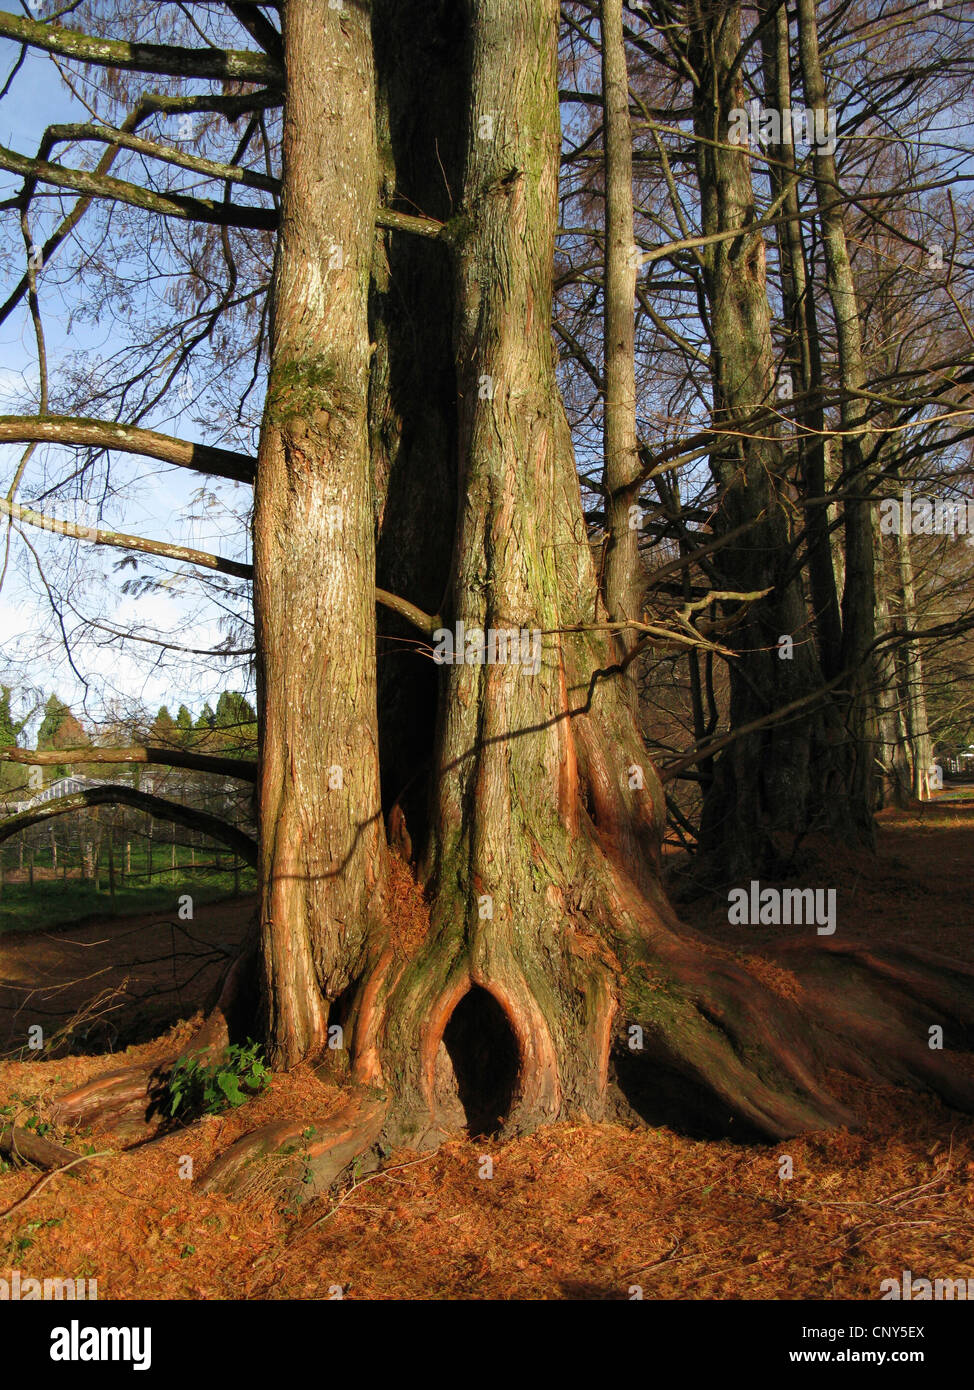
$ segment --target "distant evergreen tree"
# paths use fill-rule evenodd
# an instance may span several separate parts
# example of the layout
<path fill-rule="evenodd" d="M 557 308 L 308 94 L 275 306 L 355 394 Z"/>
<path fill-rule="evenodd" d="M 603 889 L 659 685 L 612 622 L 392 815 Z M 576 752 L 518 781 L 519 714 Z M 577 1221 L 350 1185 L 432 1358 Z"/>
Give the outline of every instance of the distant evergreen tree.
<path fill-rule="evenodd" d="M 11 707 L 11 700 L 12 688 L 3 684 L 0 688 L 0 747 L 15 746 L 23 724 L 16 724 L 13 718 Z"/>
<path fill-rule="evenodd" d="M 216 720 L 216 716 L 210 705 L 206 703 L 195 723 L 196 730 L 204 730 L 211 729 L 215 726 Z"/>
<path fill-rule="evenodd" d="M 37 736 L 37 748 L 41 750 L 68 749 L 90 746 L 90 739 L 68 705 L 52 694 L 44 705 L 44 716 Z M 55 779 L 69 775 L 69 764 L 59 764 L 53 768 L 52 774 Z"/>
<path fill-rule="evenodd" d="M 16 746 L 25 721 L 16 721 L 13 716 L 11 706 L 12 687 L 0 685 L 0 748 Z M 22 785 L 26 775 L 25 769 L 18 764 L 0 763 L 0 793 Z"/>
<path fill-rule="evenodd" d="M 54 740 L 57 733 L 65 719 L 70 713 L 70 708 L 60 700 L 57 696 L 52 694 L 45 703 L 44 710 L 44 716 L 38 733 L 37 744 L 38 749 L 50 749 L 56 746 Z"/>
<path fill-rule="evenodd" d="M 217 727 L 226 728 L 243 727 L 256 722 L 256 712 L 241 693 L 229 691 L 220 694 L 216 710 L 215 721 Z"/>
<path fill-rule="evenodd" d="M 158 711 L 150 729 L 150 742 L 166 744 L 173 744 L 177 742 L 177 725 L 170 713 L 167 706 L 163 705 Z"/>

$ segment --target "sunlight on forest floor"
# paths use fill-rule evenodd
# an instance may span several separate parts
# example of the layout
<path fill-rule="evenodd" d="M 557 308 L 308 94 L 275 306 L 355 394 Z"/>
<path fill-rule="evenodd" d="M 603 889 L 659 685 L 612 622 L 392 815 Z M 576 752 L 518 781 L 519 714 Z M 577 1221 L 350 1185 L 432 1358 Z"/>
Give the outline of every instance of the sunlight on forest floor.
<path fill-rule="evenodd" d="M 197 1175 L 238 1136 L 266 1120 L 296 1114 L 312 1122 L 338 1106 L 342 1095 L 303 1069 L 274 1079 L 268 1093 L 243 1108 L 58 1177 L 0 1226 L 0 1275 L 96 1277 L 101 1298 L 329 1298 L 377 1298 L 626 1299 L 637 1285 L 645 1298 L 879 1298 L 886 1278 L 974 1278 L 974 1123 L 930 1098 L 833 1076 L 831 1085 L 865 1117 L 861 1133 L 817 1134 L 764 1147 L 692 1140 L 663 1129 L 632 1132 L 610 1125 L 559 1125 L 507 1144 L 458 1137 L 425 1157 L 403 1151 L 388 1158 L 385 1170 L 299 1211 L 282 1211 L 272 1189 L 237 1202 L 201 1193 L 179 1175 L 181 1157 L 191 1155 Z M 919 945 L 971 960 L 970 879 L 974 863 L 974 820 L 947 825 L 884 817 L 877 860 L 849 851 L 829 854 L 828 877 L 839 889 L 839 933 L 850 940 Z M 0 1063 L 0 1105 L 15 1105 L 43 1120 L 54 1094 L 106 1069 L 104 1057 L 68 1057 L 53 1061 Z M 684 915 L 730 944 L 734 936 L 719 902 L 702 902 Z M 5 1211 L 38 1181 L 36 1170 L 0 1173 L 0 1211 Z M 112 1067 L 171 1050 L 173 1035 L 110 1059 Z M 71 1140 L 80 1154 L 87 1143 L 106 1148 L 96 1133 Z M 792 1158 L 794 1178 L 779 1181 L 780 1158 Z M 483 1154 L 493 1159 L 493 1177 L 481 1177 Z M 185 1023 L 176 1030 L 177 1043 L 192 1030 Z M 762 946 L 750 932 L 747 950 Z"/>

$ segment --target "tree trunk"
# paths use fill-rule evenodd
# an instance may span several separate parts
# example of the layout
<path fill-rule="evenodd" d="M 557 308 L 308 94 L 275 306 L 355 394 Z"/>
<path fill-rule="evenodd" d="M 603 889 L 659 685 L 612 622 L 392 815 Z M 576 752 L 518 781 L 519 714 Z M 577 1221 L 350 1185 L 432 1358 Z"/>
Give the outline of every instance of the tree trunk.
<path fill-rule="evenodd" d="M 557 390 L 549 328 L 560 137 L 557 100 L 557 0 L 472 0 L 469 54 L 472 97 L 462 194 L 467 216 L 455 246 L 454 315 L 459 407 L 460 516 L 445 624 L 463 620 L 467 632 L 542 632 L 540 662 L 497 661 L 465 660 L 443 664 L 431 790 L 431 830 L 420 868 L 422 894 L 401 867 L 391 871 L 399 908 L 395 925 L 375 926 L 339 1013 L 350 1055 L 352 1090 L 347 1107 L 303 1142 L 297 1168 L 311 1170 L 305 1191 L 326 1187 L 355 1151 L 382 1142 L 430 1145 L 464 1125 L 473 1133 L 519 1133 L 561 1117 L 661 1116 L 669 1100 L 701 1123 L 776 1137 L 851 1119 L 815 1079 L 816 1060 L 860 1066 L 864 1035 L 882 1031 L 881 1068 L 971 1099 L 921 1042 L 878 1027 L 868 963 L 847 949 L 806 953 L 830 1018 L 819 1034 L 790 1000 L 764 986 L 723 951 L 680 928 L 661 892 L 659 858 L 662 799 L 614 662 L 614 642 L 597 624 L 598 593 L 567 424 Z M 304 1121 L 277 1124 L 235 1144 L 205 1178 L 207 1187 L 244 1183 L 249 1160 L 301 1138 Z M 951 986 L 939 1007 L 971 1011 Z M 493 139 L 480 139 L 483 116 L 493 116 Z M 476 389 L 485 375 L 494 383 L 489 395 Z"/>
<path fill-rule="evenodd" d="M 913 795 L 918 801 L 930 798 L 930 770 L 933 763 L 933 741 L 930 737 L 925 687 L 922 650 L 919 640 L 909 639 L 903 648 L 904 690 L 903 707 Z M 896 538 L 901 604 L 901 619 L 904 631 L 909 632 L 917 628 L 917 612 L 914 573 L 908 533 L 902 527 Z"/>
<path fill-rule="evenodd" d="M 843 487 L 860 496 L 844 500 L 845 576 L 842 607 L 843 627 L 842 668 L 854 671 L 848 715 L 857 750 L 852 786 L 853 803 L 861 813 L 860 830 L 872 839 L 871 812 L 877 801 L 877 768 L 881 737 L 878 692 L 883 683 L 870 652 L 876 628 L 874 524 L 872 501 L 861 496 L 869 490 L 869 461 L 872 445 L 862 393 L 867 385 L 858 302 L 843 218 L 843 198 L 831 143 L 818 141 L 814 146 L 813 171 L 825 252 L 826 280 L 836 324 L 841 401 Z M 827 128 L 827 94 L 819 51 L 815 0 L 798 0 L 799 46 L 804 93 L 819 135 Z"/>
<path fill-rule="evenodd" d="M 703 233 L 711 235 L 740 232 L 701 249 L 709 318 L 714 426 L 727 434 L 711 451 L 711 467 L 722 494 L 714 525 L 720 533 L 750 526 L 743 538 L 725 546 L 714 559 L 725 590 L 752 596 L 728 610 L 735 622 L 725 641 L 737 657 L 730 665 L 729 729 L 736 730 L 820 689 L 824 683 L 802 590 L 794 565 L 792 528 L 783 499 L 788 483 L 782 445 L 762 410 L 774 401 L 773 351 L 763 235 L 753 229 L 756 215 L 748 149 L 730 143 L 731 111 L 745 106 L 745 90 L 736 65 L 740 46 L 740 6 L 719 0 L 701 0 L 693 6 L 688 55 L 694 74 L 694 113 Z M 843 733 L 827 701 L 800 720 L 773 725 L 736 739 L 716 760 L 701 819 L 700 852 L 720 877 L 736 880 L 776 868 L 783 857 L 776 838 L 787 831 L 800 836 L 817 827 L 847 833 L 851 812 L 844 793 Z"/>
<path fill-rule="evenodd" d="M 602 48 L 603 130 L 605 169 L 604 357 L 605 389 L 603 443 L 607 539 L 603 578 L 608 614 L 614 622 L 641 621 L 645 584 L 638 546 L 639 516 L 633 513 L 639 490 L 640 464 L 637 450 L 634 305 L 636 281 L 632 179 L 632 137 L 629 113 L 629 88 L 623 34 L 622 0 L 602 0 L 600 11 Z M 621 650 L 628 653 L 637 645 L 638 631 L 622 628 L 617 637 Z"/>
<path fill-rule="evenodd" d="M 955 1104 L 974 1104 L 974 1092 L 925 1046 L 928 1022 L 944 1022 L 953 1041 L 974 1028 L 969 973 L 824 946 L 794 953 L 794 969 L 810 982 L 801 1004 L 822 1009 L 822 1026 L 720 949 L 680 927 L 660 888 L 661 788 L 641 742 L 612 637 L 605 629 L 550 333 L 560 142 L 557 72 L 559 0 L 470 0 L 467 22 L 442 60 L 469 83 L 469 114 L 456 167 L 443 170 L 463 212 L 452 220 L 452 298 L 427 310 L 451 315 L 455 366 L 458 518 L 442 622 L 487 634 L 486 645 L 471 639 L 437 669 L 437 710 L 418 883 L 399 857 L 383 855 L 376 754 L 371 550 L 364 391 L 352 371 L 368 362 L 357 277 L 336 288 L 318 272 L 337 217 L 363 278 L 372 258 L 368 179 L 336 175 L 343 160 L 373 155 L 368 30 L 348 5 L 340 23 L 322 0 L 286 0 L 283 29 L 289 76 L 282 245 L 277 269 L 272 392 L 261 448 L 255 538 L 261 662 L 261 920 L 268 1040 L 278 1064 L 315 1053 L 329 1019 L 343 1027 L 351 1086 L 346 1107 L 309 1133 L 307 1115 L 276 1123 L 234 1144 L 204 1179 L 204 1187 L 240 1184 L 255 1156 L 289 1148 L 303 1195 L 325 1188 L 358 1152 L 393 1143 L 430 1144 L 459 1129 L 514 1134 L 558 1118 L 663 1117 L 668 1103 L 714 1128 L 776 1137 L 851 1120 L 817 1078 L 821 1066 L 840 1065 L 936 1088 Z M 344 353 L 328 398 L 282 414 L 277 382 L 298 345 Z M 341 567 L 318 518 L 338 485 L 347 514 L 345 544 L 362 563 Z M 332 802 L 325 788 L 339 730 L 354 794 Z M 439 464 L 410 447 L 392 459 L 396 490 Z M 91 1086 L 63 1100 L 59 1114 L 91 1116 L 98 1099 Z M 117 1107 L 148 1081 L 118 1076 L 107 1087 Z M 393 151 L 409 113 L 389 91 Z M 372 418 L 412 419 L 390 398 Z M 879 1004 L 890 995 L 900 1006 L 890 1015 Z M 224 981 L 219 1013 L 235 992 Z"/>
<path fill-rule="evenodd" d="M 761 35 L 767 106 L 781 115 L 781 144 L 770 143 L 768 172 L 773 197 L 780 199 L 786 220 L 777 233 L 784 321 L 789 338 L 787 353 L 795 394 L 801 399 L 795 414 L 802 427 L 795 438 L 805 498 L 822 499 L 826 493 L 826 435 L 821 393 L 823 384 L 819 336 L 814 297 L 811 290 L 802 226 L 792 125 L 781 114 L 792 110 L 790 70 L 790 23 L 786 5 L 774 5 L 774 24 Z M 805 509 L 810 591 L 822 673 L 830 680 L 841 671 L 841 617 L 831 550 L 828 507 L 817 501 Z M 772 8 L 772 0 L 767 0 L 766 13 Z"/>
<path fill-rule="evenodd" d="M 380 807 L 375 664 L 375 544 L 367 417 L 370 346 L 367 311 L 377 197 L 377 164 L 372 51 L 367 8 L 354 4 L 335 9 L 324 0 L 288 0 L 283 11 L 285 86 L 282 211 L 273 289 L 270 381 L 258 457 L 254 518 L 254 600 L 258 656 L 260 912 L 267 1031 L 274 1064 L 288 1066 L 320 1049 L 326 1040 L 328 1005 L 346 986 L 366 940 L 370 909 L 382 879 L 385 840 Z"/>

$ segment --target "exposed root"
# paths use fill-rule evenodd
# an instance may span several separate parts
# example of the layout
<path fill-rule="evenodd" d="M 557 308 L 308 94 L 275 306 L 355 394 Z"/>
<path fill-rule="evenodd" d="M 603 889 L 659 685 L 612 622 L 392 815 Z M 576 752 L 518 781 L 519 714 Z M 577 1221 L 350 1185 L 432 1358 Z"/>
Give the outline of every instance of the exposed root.
<path fill-rule="evenodd" d="M 77 1158 L 77 1153 L 30 1130 L 12 1125 L 7 1125 L 0 1128 L 0 1153 L 4 1153 L 44 1169 L 56 1169 Z"/>
<path fill-rule="evenodd" d="M 803 979 L 807 1000 L 806 1017 L 823 1065 L 839 1067 L 865 1079 L 877 1079 L 935 1092 L 948 1104 L 961 1111 L 974 1111 L 974 1081 L 960 1072 L 950 1054 L 974 1046 L 974 970 L 963 963 L 905 947 L 876 953 L 856 946 L 828 945 L 815 948 L 783 948 L 782 955 Z"/>
<path fill-rule="evenodd" d="M 380 1135 L 389 1103 L 385 1095 L 364 1089 L 356 1089 L 344 1107 L 319 1125 L 312 1127 L 298 1121 L 276 1121 L 244 1136 L 219 1157 L 198 1183 L 205 1192 L 220 1190 L 232 1196 L 244 1195 L 259 1178 L 258 1160 L 273 1156 L 289 1161 L 277 1170 L 277 1179 L 289 1184 L 295 1196 L 310 1197 L 328 1190 L 339 1175 L 357 1156 L 369 1151 Z"/>
<path fill-rule="evenodd" d="M 683 1112 L 692 1124 L 714 1133 L 727 1132 L 775 1140 L 810 1131 L 855 1126 L 855 1116 L 826 1091 L 817 1074 L 805 1020 L 792 1002 L 772 993 L 745 972 L 724 963 L 690 957 L 681 968 L 670 967 L 670 978 L 661 989 L 630 989 L 630 1019 L 640 1022 L 646 1032 L 642 1052 L 616 1055 L 616 1077 L 634 1109 L 648 1119 L 669 1120 Z M 653 1114 L 662 1097 L 667 1108 Z"/>
<path fill-rule="evenodd" d="M 148 1123 L 156 1111 L 166 1080 L 180 1057 L 192 1052 L 220 1053 L 228 1044 L 229 1038 L 225 1019 L 220 1011 L 214 1011 L 204 1021 L 200 1029 L 183 1048 L 158 1060 L 152 1066 L 134 1066 L 107 1073 L 86 1084 L 58 1097 L 52 1110 L 52 1119 L 65 1126 L 97 1125 L 101 1130 L 114 1131 L 131 1128 L 133 1124 Z"/>
<path fill-rule="evenodd" d="M 151 1065 L 136 1066 L 115 1070 L 58 1097 L 51 1114 L 58 1123 L 67 1126 L 97 1125 L 100 1129 L 117 1132 L 134 1129 L 144 1130 L 155 1114 L 165 1082 L 179 1058 L 193 1052 L 217 1055 L 227 1047 L 232 1033 L 238 1031 L 240 1015 L 247 1012 L 256 958 L 255 944 L 251 937 L 232 961 L 211 997 L 211 1005 L 199 1029 L 182 1048 L 159 1059 Z"/>
<path fill-rule="evenodd" d="M 916 950 L 873 951 L 821 941 L 782 947 L 742 966 L 728 951 L 682 930 L 661 895 L 650 898 L 604 857 L 590 876 L 603 890 L 572 911 L 563 947 L 546 946 L 539 957 L 498 948 L 497 926 L 476 946 L 446 913 L 403 951 L 392 936 L 378 940 L 343 1013 L 353 1085 L 341 1110 L 322 1121 L 279 1120 L 241 1138 L 211 1166 L 198 1185 L 234 1195 L 268 1184 L 301 1200 L 328 1190 L 353 1159 L 376 1153 L 379 1141 L 416 1147 L 459 1128 L 514 1136 L 552 1119 L 625 1117 L 773 1141 L 816 1130 L 857 1127 L 857 1117 L 828 1091 L 824 1078 L 833 1068 L 867 1079 L 932 1090 L 957 1109 L 974 1111 L 974 1087 L 949 1055 L 974 1044 L 974 968 Z M 153 1065 L 109 1074 L 60 1098 L 54 1113 L 60 1123 L 111 1126 L 146 1122 L 176 1054 Z M 227 1013 L 240 995 L 240 966 L 201 1029 L 183 1050 L 220 1051 L 228 1042 Z M 633 1024 L 640 1025 L 639 1047 L 630 1045 Z M 400 1059 L 393 1084 L 388 1058 Z"/>

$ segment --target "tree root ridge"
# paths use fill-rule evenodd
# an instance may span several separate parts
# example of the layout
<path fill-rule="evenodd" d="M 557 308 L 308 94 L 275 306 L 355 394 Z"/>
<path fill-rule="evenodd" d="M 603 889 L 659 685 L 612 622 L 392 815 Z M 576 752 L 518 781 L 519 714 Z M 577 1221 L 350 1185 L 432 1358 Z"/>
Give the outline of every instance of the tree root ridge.
<path fill-rule="evenodd" d="M 380 1137 L 389 1104 L 388 1098 L 381 1093 L 364 1088 L 356 1088 L 344 1106 L 332 1116 L 312 1128 L 296 1120 L 277 1121 L 244 1135 L 213 1163 L 198 1183 L 203 1192 L 220 1191 L 232 1196 L 242 1196 L 259 1181 L 258 1161 L 272 1156 L 284 1160 L 277 1176 L 298 1198 L 310 1198 L 326 1192 L 346 1167 L 359 1155 L 368 1151 Z"/>

